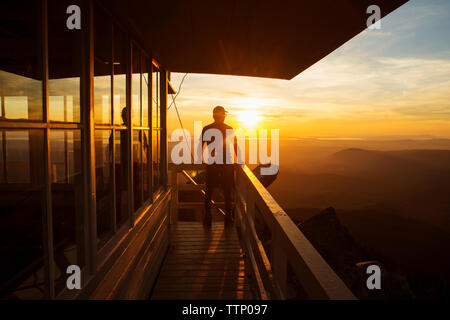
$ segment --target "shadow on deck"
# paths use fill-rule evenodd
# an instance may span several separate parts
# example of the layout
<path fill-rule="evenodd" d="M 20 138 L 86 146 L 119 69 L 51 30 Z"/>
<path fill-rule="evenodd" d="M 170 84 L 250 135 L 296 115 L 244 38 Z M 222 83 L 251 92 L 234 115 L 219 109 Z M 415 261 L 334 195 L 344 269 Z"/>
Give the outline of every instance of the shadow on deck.
<path fill-rule="evenodd" d="M 171 229 L 171 246 L 162 267 L 152 295 L 151 299 L 253 299 L 250 287 L 250 281 L 246 267 L 245 256 L 241 248 L 236 228 L 224 229 L 223 222 L 217 222 L 213 224 L 211 229 L 205 229 L 200 222 L 179 222 Z"/>
<path fill-rule="evenodd" d="M 223 222 L 215 222 L 210 230 L 205 229 L 200 222 L 204 205 L 202 198 L 182 197 L 183 192 L 203 192 L 205 186 L 194 181 L 192 172 L 196 172 L 206 169 L 201 165 L 182 165 L 169 165 L 170 175 L 169 224 L 166 245 L 169 249 L 162 263 L 158 264 L 159 274 L 154 273 L 153 289 L 149 299 L 282 299 L 300 298 L 315 299 L 356 299 L 353 294 L 325 261 L 247 166 L 236 166 L 233 208 L 236 228 L 224 229 Z M 215 202 L 212 206 L 223 215 L 223 203 Z M 186 217 L 186 208 L 194 211 L 195 221 Z M 301 290 L 302 295 L 292 295 L 292 291 Z"/>

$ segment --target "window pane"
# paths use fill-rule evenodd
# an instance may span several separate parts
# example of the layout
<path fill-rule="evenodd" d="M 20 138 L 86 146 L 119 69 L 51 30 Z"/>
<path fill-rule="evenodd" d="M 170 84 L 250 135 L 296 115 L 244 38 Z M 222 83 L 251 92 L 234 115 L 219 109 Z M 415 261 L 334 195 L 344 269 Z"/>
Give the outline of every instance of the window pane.
<path fill-rule="evenodd" d="M 133 183 L 134 205 L 135 212 L 141 206 L 142 202 L 142 160 L 141 153 L 142 139 L 140 130 L 133 130 Z"/>
<path fill-rule="evenodd" d="M 0 184 L 0 243 L 0 255 L 2 259 L 0 270 L 0 286 L 2 290 L 2 297 L 10 299 L 39 299 L 44 297 L 43 245 L 42 240 L 42 216 L 43 210 L 42 205 L 44 197 L 43 152 L 43 132 L 39 130 L 27 130 L 25 131 L 7 131 L 0 132 L 2 136 L 3 151 L 6 155 L 6 164 L 7 168 L 5 180 Z M 26 171 L 25 175 L 22 171 Z"/>
<path fill-rule="evenodd" d="M 114 98 L 114 123 L 118 125 L 124 125 L 125 123 L 122 114 L 123 111 L 126 106 L 126 83 L 127 61 L 127 56 L 128 42 L 126 36 L 119 28 L 115 27 L 114 30 Z"/>
<path fill-rule="evenodd" d="M 95 156 L 96 188 L 96 201 L 97 223 L 97 228 L 99 247 L 100 247 L 109 239 L 113 232 L 113 219 L 112 174 L 112 131 L 108 130 L 95 130 Z"/>
<path fill-rule="evenodd" d="M 132 86 L 132 106 L 133 126 L 137 127 L 141 126 L 141 85 L 140 78 L 141 80 L 140 73 L 140 50 L 135 47 L 133 49 L 133 63 Z"/>
<path fill-rule="evenodd" d="M 152 157 L 153 179 L 153 192 L 155 192 L 159 189 L 161 184 L 160 169 L 160 137 L 159 130 L 153 130 L 152 141 Z"/>
<path fill-rule="evenodd" d="M 145 56 L 142 61 L 142 106 L 143 124 L 144 128 L 149 126 L 149 122 L 148 118 L 149 114 L 148 93 L 149 87 L 149 73 L 148 69 L 149 65 L 148 60 Z"/>
<path fill-rule="evenodd" d="M 75 264 L 80 266 L 84 265 L 83 258 L 81 251 L 83 247 L 82 242 L 83 237 L 82 232 L 82 207 L 83 203 L 82 188 L 81 155 L 80 134 L 80 130 L 51 130 L 50 135 L 52 198 L 53 231 L 55 271 L 55 288 L 57 293 L 61 291 L 66 285 L 66 281 L 67 277 L 66 270 L 69 265 Z"/>
<path fill-rule="evenodd" d="M 80 60 L 81 54 L 80 50 L 81 46 L 81 31 L 76 29 L 70 31 L 66 26 L 66 22 L 67 16 L 63 14 L 68 6 L 73 4 L 80 5 L 80 1 L 56 0 L 48 0 L 48 15 L 49 19 L 48 30 L 49 77 L 49 106 L 50 120 L 54 121 L 73 122 L 80 122 L 80 77 L 81 65 Z"/>
<path fill-rule="evenodd" d="M 116 184 L 115 188 L 116 196 L 116 223 L 118 227 L 124 223 L 128 218 L 128 210 L 127 206 L 128 202 L 128 193 L 127 189 L 128 183 L 128 174 L 127 147 L 128 143 L 126 130 L 119 130 L 115 132 L 115 174 Z"/>
<path fill-rule="evenodd" d="M 143 169 L 143 187 L 144 201 L 146 201 L 149 197 L 150 196 L 149 191 L 149 182 L 150 177 L 149 158 L 150 153 L 149 146 L 148 132 L 149 131 L 146 130 L 142 131 L 143 139 L 142 143 L 143 143 L 142 163 Z"/>
<path fill-rule="evenodd" d="M 95 123 L 104 124 L 111 124 L 111 78 L 112 70 L 111 66 L 112 56 L 112 24 L 109 18 L 105 16 L 101 10 L 95 10 L 94 23 L 94 52 L 95 56 L 94 69 L 94 109 Z"/>
<path fill-rule="evenodd" d="M 7 182 L 10 183 L 30 183 L 30 168 L 29 157 L 30 153 L 29 132 L 27 131 L 6 131 L 6 160 Z"/>
<path fill-rule="evenodd" d="M 152 83 L 152 124 L 153 128 L 159 128 L 159 81 L 160 77 L 158 69 L 155 67 L 153 67 L 152 78 L 153 76 Z"/>
<path fill-rule="evenodd" d="M 6 119 L 18 119 L 43 120 L 41 72 L 41 69 L 38 62 L 40 42 L 38 42 L 38 36 L 37 19 L 39 15 L 40 1 L 28 1 L 18 0 L 16 1 L 0 1 L 0 11 L 1 15 L 0 24 L 0 42 L 2 43 L 0 71 L 0 100 L 2 100 L 2 117 Z"/>

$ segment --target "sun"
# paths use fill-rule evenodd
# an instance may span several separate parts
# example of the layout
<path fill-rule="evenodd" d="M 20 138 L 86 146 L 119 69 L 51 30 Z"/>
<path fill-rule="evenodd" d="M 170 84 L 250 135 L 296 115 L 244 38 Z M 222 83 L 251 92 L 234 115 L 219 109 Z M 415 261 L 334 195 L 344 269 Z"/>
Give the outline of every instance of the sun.
<path fill-rule="evenodd" d="M 242 110 L 237 113 L 237 118 L 240 123 L 247 127 L 252 127 L 258 124 L 261 120 L 261 115 L 255 110 Z"/>

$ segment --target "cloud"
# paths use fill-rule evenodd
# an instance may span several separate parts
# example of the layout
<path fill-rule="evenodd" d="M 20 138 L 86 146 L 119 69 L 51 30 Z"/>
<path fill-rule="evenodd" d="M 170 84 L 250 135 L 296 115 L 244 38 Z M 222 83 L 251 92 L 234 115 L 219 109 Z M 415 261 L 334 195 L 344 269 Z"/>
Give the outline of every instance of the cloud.
<path fill-rule="evenodd" d="M 261 109 L 267 122 L 273 125 L 289 129 L 290 134 L 299 130 L 298 122 L 302 122 L 303 131 L 307 123 L 314 124 L 319 131 L 321 123 L 330 128 L 334 127 L 340 130 L 352 130 L 347 124 L 361 124 L 360 132 L 367 125 L 374 132 L 379 128 L 385 132 L 394 122 L 403 124 L 393 130 L 397 134 L 402 130 L 410 130 L 411 126 L 404 124 L 409 121 L 414 122 L 416 128 L 449 134 L 450 130 L 445 128 L 450 118 L 450 46 L 443 43 L 447 29 L 441 27 L 444 20 L 448 29 L 450 18 L 448 1 L 431 1 L 418 0 L 410 2 L 383 19 L 381 30 L 366 30 L 340 48 L 312 66 L 290 81 L 247 77 L 208 75 L 190 75 L 186 82 L 179 98 L 179 105 L 186 109 L 190 117 L 210 117 L 210 108 L 216 104 L 222 104 L 237 111 L 247 106 L 239 100 L 252 99 L 260 101 Z M 419 127 L 416 122 L 422 122 Z"/>

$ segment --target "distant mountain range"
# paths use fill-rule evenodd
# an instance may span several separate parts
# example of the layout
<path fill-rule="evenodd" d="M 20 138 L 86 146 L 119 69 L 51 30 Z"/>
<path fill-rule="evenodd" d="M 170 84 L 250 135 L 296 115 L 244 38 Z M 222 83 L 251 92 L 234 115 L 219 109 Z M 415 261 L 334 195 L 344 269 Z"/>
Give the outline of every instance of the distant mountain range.
<path fill-rule="evenodd" d="M 408 150 L 378 151 L 355 148 L 347 148 L 322 157 L 316 157 L 313 166 L 284 167 L 281 161 L 278 179 L 269 187 L 270 191 L 293 219 L 300 225 L 314 217 L 325 208 L 331 206 L 336 209 L 338 219 L 357 243 L 374 256 L 369 259 L 379 259 L 391 269 L 407 278 L 412 291 L 419 297 L 440 297 L 450 295 L 450 224 L 450 150 Z M 325 229 L 317 232 L 326 232 Z"/>

